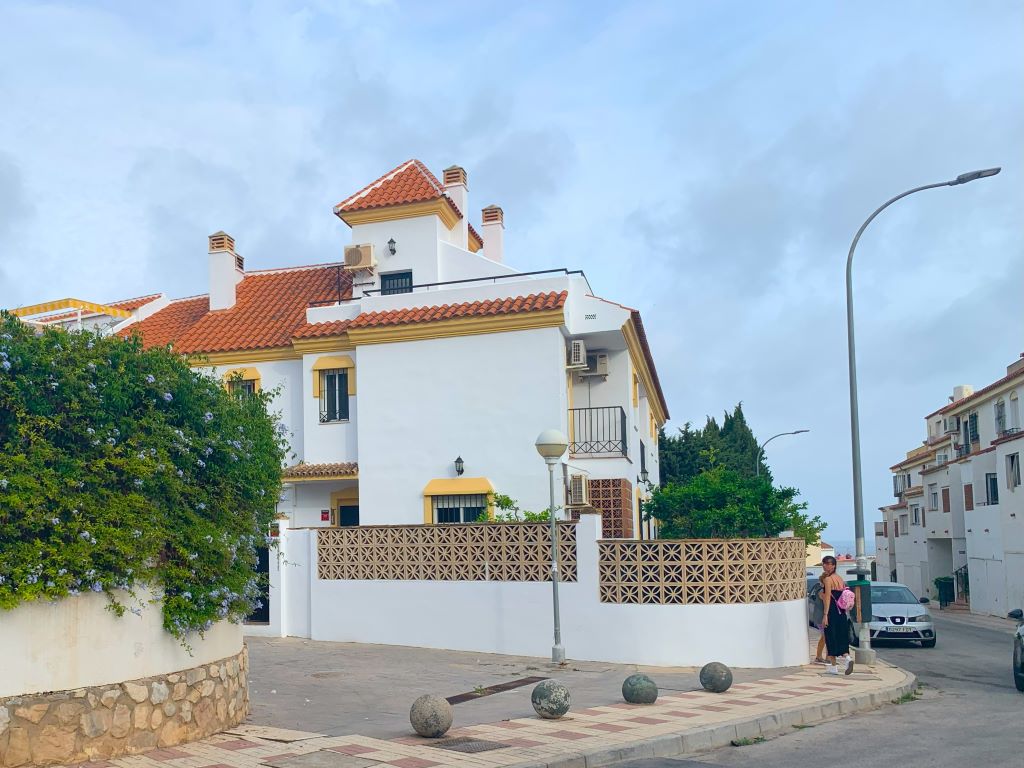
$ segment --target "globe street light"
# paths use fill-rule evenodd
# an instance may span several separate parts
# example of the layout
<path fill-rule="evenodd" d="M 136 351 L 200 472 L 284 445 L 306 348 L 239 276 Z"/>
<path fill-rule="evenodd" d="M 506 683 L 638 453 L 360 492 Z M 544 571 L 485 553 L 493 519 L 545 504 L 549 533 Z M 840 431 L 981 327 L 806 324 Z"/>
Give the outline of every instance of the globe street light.
<path fill-rule="evenodd" d="M 759 469 L 765 446 L 770 442 L 778 437 L 789 435 L 795 435 L 809 432 L 809 429 L 800 429 L 795 431 L 780 433 L 769 438 L 760 445 L 756 458 L 755 467 L 755 476 L 759 476 Z"/>
<path fill-rule="evenodd" d="M 549 514 L 551 546 L 551 576 L 553 592 L 553 609 L 554 643 L 552 650 L 552 662 L 560 664 L 565 663 L 565 651 L 561 641 L 559 602 L 558 588 L 559 576 L 558 536 L 555 515 L 555 483 L 554 468 L 568 448 L 568 441 L 565 435 L 558 430 L 550 429 L 539 434 L 535 444 L 537 450 L 548 466 L 550 498 Z"/>
<path fill-rule="evenodd" d="M 846 269 L 846 301 L 848 333 L 849 387 L 855 527 L 856 569 L 859 580 L 864 580 L 869 573 L 865 551 L 859 420 L 853 305 L 852 265 L 855 249 L 861 236 L 869 224 L 886 208 L 897 201 L 914 193 L 935 188 L 958 185 L 999 174 L 1001 168 L 997 167 L 960 174 L 953 180 L 916 187 L 893 197 L 878 208 L 869 216 L 857 231 L 850 246 Z M 857 661 L 872 662 L 873 653 L 870 649 L 870 631 L 867 622 L 861 624 L 860 647 Z"/>

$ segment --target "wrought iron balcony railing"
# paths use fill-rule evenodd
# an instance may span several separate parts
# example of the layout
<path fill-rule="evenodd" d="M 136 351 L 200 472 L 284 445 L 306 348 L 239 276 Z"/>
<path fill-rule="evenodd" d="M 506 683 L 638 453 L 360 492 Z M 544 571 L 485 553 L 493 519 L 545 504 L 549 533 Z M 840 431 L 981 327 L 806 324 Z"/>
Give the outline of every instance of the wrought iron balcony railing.
<path fill-rule="evenodd" d="M 581 456 L 627 456 L 627 445 L 626 412 L 621 406 L 612 407 L 580 408 L 569 409 L 570 444 L 569 449 L 570 455 Z"/>

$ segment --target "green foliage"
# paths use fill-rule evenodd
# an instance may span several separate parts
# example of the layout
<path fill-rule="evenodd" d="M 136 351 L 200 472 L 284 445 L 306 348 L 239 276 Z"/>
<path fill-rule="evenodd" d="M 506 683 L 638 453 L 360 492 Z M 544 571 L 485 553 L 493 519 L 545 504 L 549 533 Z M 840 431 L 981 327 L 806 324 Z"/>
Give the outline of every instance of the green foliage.
<path fill-rule="evenodd" d="M 113 592 L 144 585 L 163 600 L 163 627 L 180 639 L 221 619 L 240 620 L 250 613 L 259 591 L 253 568 L 257 548 L 265 545 L 279 495 L 284 443 L 276 418 L 266 412 L 271 393 L 233 397 L 214 379 L 192 370 L 181 357 L 165 349 L 143 350 L 138 341 L 51 329 L 38 332 L 5 313 L 0 314 L 0 610 L 38 599 L 54 600 L 88 591 L 106 593 L 119 615 L 127 608 Z"/>
<path fill-rule="evenodd" d="M 533 512 L 521 509 L 518 502 L 506 494 L 489 494 L 488 499 L 490 505 L 494 507 L 494 518 L 489 517 L 486 511 L 478 517 L 477 522 L 500 523 L 531 522 L 549 522 L 549 510 L 544 510 L 540 512 Z M 556 512 L 560 509 L 556 507 Z"/>
<path fill-rule="evenodd" d="M 775 488 L 767 477 L 749 477 L 723 465 L 715 465 L 684 483 L 670 483 L 654 490 L 651 497 L 644 505 L 645 517 L 659 520 L 661 538 L 714 538 L 773 537 L 785 530 L 793 529 L 795 535 L 811 543 L 817 542 L 826 525 L 818 516 L 810 517 L 804 514 L 807 504 L 795 502 L 799 491 L 792 488 Z"/>
<path fill-rule="evenodd" d="M 677 436 L 667 436 L 662 429 L 659 434 L 659 452 L 662 483 L 686 483 L 713 466 L 722 465 L 746 477 L 755 477 L 755 463 L 759 445 L 744 416 L 741 404 L 737 404 L 732 413 L 724 412 L 721 428 L 713 417 L 709 417 L 704 427 L 698 430 L 693 429 L 690 423 L 685 424 Z M 770 470 L 761 458 L 759 475 L 771 478 Z"/>

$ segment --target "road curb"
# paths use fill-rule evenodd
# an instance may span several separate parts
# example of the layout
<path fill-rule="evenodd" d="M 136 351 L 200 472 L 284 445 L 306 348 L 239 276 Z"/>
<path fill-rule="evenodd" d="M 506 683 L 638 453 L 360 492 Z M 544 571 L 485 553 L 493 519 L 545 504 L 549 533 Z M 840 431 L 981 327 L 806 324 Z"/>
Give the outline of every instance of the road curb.
<path fill-rule="evenodd" d="M 512 765 L 507 768 L 597 768 L 628 760 L 647 758 L 688 756 L 730 745 L 735 740 L 775 736 L 790 732 L 794 726 L 815 724 L 838 717 L 871 710 L 899 701 L 903 697 L 916 691 L 917 679 L 913 673 L 900 669 L 905 678 L 898 684 L 887 686 L 876 691 L 832 700 L 827 702 L 789 708 L 757 717 L 686 730 L 677 734 L 671 734 L 606 748 L 587 751 L 565 753 L 546 762 L 528 761 Z"/>

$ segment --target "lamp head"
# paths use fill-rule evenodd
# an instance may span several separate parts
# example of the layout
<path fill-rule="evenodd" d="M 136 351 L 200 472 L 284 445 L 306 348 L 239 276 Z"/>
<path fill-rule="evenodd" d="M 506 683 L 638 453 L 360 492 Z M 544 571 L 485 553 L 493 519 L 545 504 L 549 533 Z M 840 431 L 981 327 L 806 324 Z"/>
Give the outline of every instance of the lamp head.
<path fill-rule="evenodd" d="M 568 441 L 565 435 L 559 431 L 554 429 L 550 429 L 542 432 L 538 437 L 535 443 L 535 446 L 539 454 L 546 460 L 554 460 L 559 458 L 564 454 L 568 447 Z"/>
<path fill-rule="evenodd" d="M 978 179 L 990 177 L 996 175 L 1001 172 L 1001 166 L 993 168 L 978 170 L 958 175 L 949 185 L 955 185 L 967 183 Z"/>

